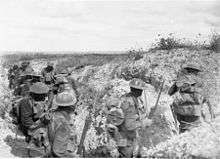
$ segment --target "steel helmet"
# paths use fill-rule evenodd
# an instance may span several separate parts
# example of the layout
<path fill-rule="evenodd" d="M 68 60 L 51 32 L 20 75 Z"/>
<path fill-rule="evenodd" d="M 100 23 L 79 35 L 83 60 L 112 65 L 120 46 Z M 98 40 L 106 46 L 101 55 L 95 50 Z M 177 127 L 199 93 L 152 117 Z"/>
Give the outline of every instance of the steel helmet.
<path fill-rule="evenodd" d="M 48 86 L 41 82 L 37 82 L 35 83 L 30 87 L 30 91 L 31 93 L 40 94 L 46 94 L 50 91 L 49 90 Z"/>
<path fill-rule="evenodd" d="M 116 126 L 121 125 L 123 123 L 124 119 L 124 117 L 125 117 L 123 112 L 122 109 L 121 109 L 117 107 L 113 107 L 109 112 L 107 118 L 108 122 Z"/>
<path fill-rule="evenodd" d="M 59 93 L 56 97 L 54 103 L 55 105 L 63 107 L 70 106 L 71 106 L 75 105 L 77 100 L 76 101 L 76 97 L 75 95 L 70 93 L 66 91 Z"/>
<path fill-rule="evenodd" d="M 66 69 L 62 69 L 60 72 L 60 74 L 69 74 L 69 71 Z"/>
<path fill-rule="evenodd" d="M 202 70 L 201 66 L 197 63 L 190 63 L 186 64 L 183 64 L 182 69 L 188 70 L 192 70 L 197 72 L 201 72 Z"/>
<path fill-rule="evenodd" d="M 135 78 L 131 80 L 129 84 L 130 87 L 143 90 L 146 89 L 147 89 L 147 85 L 146 84 L 143 80 Z"/>

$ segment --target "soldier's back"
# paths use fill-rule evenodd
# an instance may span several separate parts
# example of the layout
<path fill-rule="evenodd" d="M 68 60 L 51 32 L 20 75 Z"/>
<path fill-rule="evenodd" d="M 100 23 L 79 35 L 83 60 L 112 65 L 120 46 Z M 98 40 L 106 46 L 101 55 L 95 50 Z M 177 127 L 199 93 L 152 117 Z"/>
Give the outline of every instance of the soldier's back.
<path fill-rule="evenodd" d="M 67 112 L 63 111 L 55 111 L 52 116 L 52 120 L 49 126 L 49 139 L 52 146 L 52 149 L 53 157 L 74 157 L 74 153 L 76 149 L 76 136 L 72 138 L 72 136 L 71 131 L 72 133 L 71 126 L 71 120 L 70 116 Z"/>

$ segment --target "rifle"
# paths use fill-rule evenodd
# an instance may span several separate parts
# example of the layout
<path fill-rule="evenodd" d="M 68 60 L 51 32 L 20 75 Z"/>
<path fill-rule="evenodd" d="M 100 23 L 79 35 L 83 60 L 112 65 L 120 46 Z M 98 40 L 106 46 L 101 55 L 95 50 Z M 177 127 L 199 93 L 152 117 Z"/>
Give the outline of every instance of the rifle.
<path fill-rule="evenodd" d="M 160 90 L 158 95 L 157 100 L 154 107 L 152 108 L 151 108 L 148 118 L 151 119 L 152 119 L 155 113 L 158 106 L 158 104 L 163 88 L 163 87 L 165 80 L 162 81 L 164 82 L 162 82 Z"/>

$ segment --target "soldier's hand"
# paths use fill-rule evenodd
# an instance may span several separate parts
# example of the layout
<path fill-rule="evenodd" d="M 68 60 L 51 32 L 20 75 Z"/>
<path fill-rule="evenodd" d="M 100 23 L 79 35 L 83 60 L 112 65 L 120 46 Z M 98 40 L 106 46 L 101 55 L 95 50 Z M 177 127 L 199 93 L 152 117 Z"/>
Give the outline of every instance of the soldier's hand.
<path fill-rule="evenodd" d="M 114 158 L 118 158 L 119 156 L 120 155 L 118 150 L 116 149 L 114 149 L 110 151 L 110 156 Z"/>
<path fill-rule="evenodd" d="M 142 127 L 144 128 L 148 126 L 151 126 L 152 124 L 152 120 L 147 118 L 146 118 L 144 119 L 143 119 L 141 123 L 142 123 Z"/>

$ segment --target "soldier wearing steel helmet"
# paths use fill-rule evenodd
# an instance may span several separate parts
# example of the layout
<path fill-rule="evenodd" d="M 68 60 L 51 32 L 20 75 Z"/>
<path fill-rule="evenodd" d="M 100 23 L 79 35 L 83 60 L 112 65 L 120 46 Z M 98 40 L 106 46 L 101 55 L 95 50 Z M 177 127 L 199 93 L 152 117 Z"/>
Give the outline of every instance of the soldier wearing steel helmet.
<path fill-rule="evenodd" d="M 41 82 L 36 82 L 38 83 L 35 83 L 31 86 L 29 91 L 29 95 L 22 99 L 18 105 L 17 106 L 17 113 L 18 121 L 20 128 L 25 136 L 27 137 L 27 141 L 29 141 L 30 137 L 29 131 L 31 131 L 39 127 L 41 123 L 40 120 L 40 118 L 42 115 L 47 109 L 47 104 L 46 100 L 49 89 L 45 84 Z"/>
<path fill-rule="evenodd" d="M 66 78 L 62 76 L 58 76 L 57 78 L 56 76 L 56 80 L 53 88 L 54 95 L 55 94 L 62 92 L 64 90 L 64 86 L 68 84 L 69 84 L 69 82 Z"/>
<path fill-rule="evenodd" d="M 50 143 L 51 143 L 51 157 L 76 157 L 77 142 L 77 138 L 73 121 L 71 117 L 71 114 L 75 112 L 76 97 L 72 94 L 68 92 L 64 91 L 65 92 L 58 93 L 56 97 L 55 98 L 54 103 L 56 106 L 54 111 L 52 115 L 52 119 L 50 123 L 48 131 Z"/>
<path fill-rule="evenodd" d="M 168 92 L 169 96 L 174 96 L 174 100 L 171 106 L 171 109 L 173 113 L 175 121 L 176 121 L 176 125 L 179 125 L 179 132 L 182 133 L 192 128 L 197 126 L 203 121 L 209 120 L 213 117 L 213 113 L 212 108 L 209 103 L 207 99 L 202 95 L 202 82 L 200 82 L 196 76 L 202 71 L 198 66 L 190 64 L 186 64 L 188 65 L 184 65 L 177 79 L 173 85 Z M 208 112 L 209 112 L 207 115 L 207 109 L 209 109 Z"/>
<path fill-rule="evenodd" d="M 140 154 L 134 154 L 134 152 L 139 153 L 140 149 L 140 146 L 136 151 L 137 145 L 138 132 L 139 128 L 144 128 L 151 125 L 152 121 L 144 116 L 142 115 L 146 112 L 142 104 L 141 96 L 144 89 L 146 89 L 146 84 L 140 79 L 133 79 L 130 83 L 130 92 L 122 96 L 120 100 L 119 105 L 114 107 L 109 113 L 108 118 L 108 130 L 111 135 L 115 140 L 117 144 L 117 149 L 119 156 L 113 156 L 116 157 L 136 157 Z M 115 151 L 117 150 L 113 150 L 111 151 Z M 116 154 L 118 153 L 113 153 Z"/>
<path fill-rule="evenodd" d="M 59 90 L 62 91 L 66 89 L 72 89 L 78 98 L 78 94 L 75 80 L 69 75 L 71 75 L 70 71 L 66 68 L 59 68 L 61 69 L 57 70 L 55 77 L 57 84 L 58 82 Z"/>

